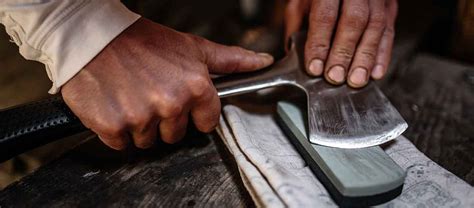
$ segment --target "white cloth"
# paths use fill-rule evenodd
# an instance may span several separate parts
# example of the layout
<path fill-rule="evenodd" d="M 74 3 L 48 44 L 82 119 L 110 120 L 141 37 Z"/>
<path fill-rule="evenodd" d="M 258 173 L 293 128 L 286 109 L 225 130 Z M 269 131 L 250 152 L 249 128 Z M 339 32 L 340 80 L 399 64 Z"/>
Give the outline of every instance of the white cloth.
<path fill-rule="evenodd" d="M 85 66 L 89 62 L 111 41 L 120 33 L 137 20 L 140 16 L 130 11 L 118 0 L 0 0 L 0 23 L 4 25 L 13 42 L 17 44 L 22 55 L 26 59 L 39 61 L 45 64 L 47 73 L 53 83 L 50 93 L 57 93 L 62 86 Z"/>
<path fill-rule="evenodd" d="M 257 110 L 242 109 L 231 104 L 224 107 L 218 131 L 227 147 L 234 156 L 237 163 L 244 183 L 258 207 L 336 207 L 328 193 L 309 168 L 278 126 L 272 113 L 268 111 L 264 112 Z M 474 207 L 474 192 L 473 187 L 429 159 L 404 137 L 400 136 L 396 141 L 385 150 L 395 162 L 408 172 L 402 193 L 398 198 L 379 206 L 384 207 Z"/>

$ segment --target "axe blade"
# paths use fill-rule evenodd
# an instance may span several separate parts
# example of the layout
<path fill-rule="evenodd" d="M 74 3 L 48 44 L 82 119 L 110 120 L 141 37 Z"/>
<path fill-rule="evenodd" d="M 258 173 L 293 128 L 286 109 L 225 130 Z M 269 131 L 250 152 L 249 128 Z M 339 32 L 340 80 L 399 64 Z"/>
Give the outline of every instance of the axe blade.
<path fill-rule="evenodd" d="M 353 89 L 345 85 L 337 87 L 331 86 L 325 82 L 320 82 L 311 85 L 307 91 L 308 99 L 308 132 L 310 142 L 316 144 L 333 147 L 344 148 L 361 148 L 379 145 L 396 138 L 404 132 L 408 126 L 404 119 L 376 85 L 372 83 L 361 89 Z"/>
<path fill-rule="evenodd" d="M 375 84 L 371 81 L 366 87 L 359 89 L 353 89 L 346 85 L 338 86 L 331 85 L 321 78 L 309 76 L 305 71 L 304 58 L 304 48 L 306 37 L 304 31 L 292 35 L 292 47 L 286 57 L 266 69 L 251 73 L 239 74 L 221 78 L 213 81 L 220 97 L 225 97 L 254 91 L 266 88 L 285 85 L 295 86 L 305 91 L 307 95 L 308 116 L 306 124 L 310 142 L 319 145 L 341 148 L 361 148 L 379 145 L 396 138 L 405 131 L 408 126 L 400 114 Z"/>

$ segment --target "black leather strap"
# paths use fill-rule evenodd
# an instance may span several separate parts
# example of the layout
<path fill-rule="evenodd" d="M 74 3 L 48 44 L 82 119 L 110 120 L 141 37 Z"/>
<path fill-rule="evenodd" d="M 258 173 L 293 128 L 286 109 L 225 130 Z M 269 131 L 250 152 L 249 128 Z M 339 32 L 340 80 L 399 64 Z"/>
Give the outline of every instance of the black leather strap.
<path fill-rule="evenodd" d="M 57 140 L 86 130 L 80 121 L 65 104 L 61 97 L 55 97 L 18 106 L 0 111 L 0 163 L 29 150 Z"/>

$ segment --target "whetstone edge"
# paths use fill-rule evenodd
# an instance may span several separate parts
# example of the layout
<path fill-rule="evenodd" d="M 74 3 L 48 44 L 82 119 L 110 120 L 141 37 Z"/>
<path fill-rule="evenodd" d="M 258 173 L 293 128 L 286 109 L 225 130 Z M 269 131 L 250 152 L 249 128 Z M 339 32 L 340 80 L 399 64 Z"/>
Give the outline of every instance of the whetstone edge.
<path fill-rule="evenodd" d="M 279 102 L 277 106 L 278 118 L 279 123 L 291 142 L 301 155 L 310 168 L 327 190 L 338 205 L 346 207 L 359 206 L 370 206 L 380 204 L 388 201 L 400 195 L 402 190 L 404 181 L 407 173 L 399 166 L 378 146 L 356 149 L 345 149 L 321 146 L 310 143 L 306 136 L 307 132 L 305 125 L 305 116 L 301 108 L 294 104 L 287 102 Z"/>

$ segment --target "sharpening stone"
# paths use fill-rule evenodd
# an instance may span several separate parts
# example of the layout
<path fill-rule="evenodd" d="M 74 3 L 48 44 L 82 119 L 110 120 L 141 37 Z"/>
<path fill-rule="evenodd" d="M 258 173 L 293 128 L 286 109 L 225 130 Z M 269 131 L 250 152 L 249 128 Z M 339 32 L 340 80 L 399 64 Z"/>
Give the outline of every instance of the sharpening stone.
<path fill-rule="evenodd" d="M 277 108 L 279 124 L 285 132 L 294 146 L 304 159 L 310 168 L 331 195 L 333 199 L 339 206 L 350 207 L 370 206 L 383 203 L 397 197 L 401 193 L 406 175 L 406 172 L 399 166 L 378 146 L 356 149 L 345 149 L 321 146 L 310 143 L 306 136 L 307 135 L 305 126 L 306 116 L 301 109 L 304 109 L 289 102 L 278 102 Z"/>

